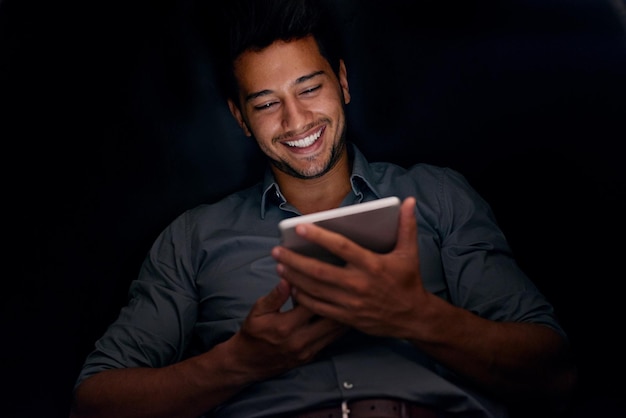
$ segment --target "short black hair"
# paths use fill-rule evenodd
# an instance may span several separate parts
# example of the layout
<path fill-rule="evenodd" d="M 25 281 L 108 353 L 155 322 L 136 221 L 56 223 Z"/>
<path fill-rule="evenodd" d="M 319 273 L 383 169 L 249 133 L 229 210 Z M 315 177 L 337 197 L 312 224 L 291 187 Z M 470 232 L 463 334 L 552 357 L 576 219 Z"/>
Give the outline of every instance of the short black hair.
<path fill-rule="evenodd" d="M 211 43 L 216 54 L 216 68 L 220 90 L 226 98 L 233 100 L 238 105 L 238 88 L 233 69 L 233 63 L 242 53 L 249 50 L 259 51 L 269 46 L 277 40 L 292 41 L 312 35 L 316 41 L 321 54 L 329 63 L 334 72 L 338 75 L 340 60 L 343 56 L 342 41 L 339 29 L 335 27 L 335 21 L 325 0 L 226 0 L 221 9 L 219 27 L 222 35 L 213 32 Z M 226 42 L 222 41 L 226 34 Z"/>

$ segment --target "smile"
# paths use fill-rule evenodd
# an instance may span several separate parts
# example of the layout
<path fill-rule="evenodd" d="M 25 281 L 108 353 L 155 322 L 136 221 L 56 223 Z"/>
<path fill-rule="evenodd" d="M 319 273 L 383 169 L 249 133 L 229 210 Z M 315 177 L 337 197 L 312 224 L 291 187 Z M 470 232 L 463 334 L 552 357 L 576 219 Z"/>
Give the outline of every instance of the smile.
<path fill-rule="evenodd" d="M 304 138 L 298 140 L 292 141 L 286 141 L 285 144 L 291 147 L 301 148 L 305 148 L 310 146 L 321 136 L 323 129 L 321 129 L 316 132 Z"/>

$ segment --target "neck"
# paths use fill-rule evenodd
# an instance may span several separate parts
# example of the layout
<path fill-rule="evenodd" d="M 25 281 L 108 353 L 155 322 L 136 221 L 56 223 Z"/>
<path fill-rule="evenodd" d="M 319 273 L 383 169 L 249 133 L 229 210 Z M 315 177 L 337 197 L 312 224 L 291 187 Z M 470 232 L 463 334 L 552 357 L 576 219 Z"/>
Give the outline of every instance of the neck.
<path fill-rule="evenodd" d="M 297 179 L 273 168 L 274 174 L 281 191 L 287 200 L 303 214 L 311 213 L 338 207 L 351 189 L 350 178 L 350 167 L 347 152 L 344 152 L 342 156 L 335 166 L 328 172 L 319 178 L 311 179 Z"/>

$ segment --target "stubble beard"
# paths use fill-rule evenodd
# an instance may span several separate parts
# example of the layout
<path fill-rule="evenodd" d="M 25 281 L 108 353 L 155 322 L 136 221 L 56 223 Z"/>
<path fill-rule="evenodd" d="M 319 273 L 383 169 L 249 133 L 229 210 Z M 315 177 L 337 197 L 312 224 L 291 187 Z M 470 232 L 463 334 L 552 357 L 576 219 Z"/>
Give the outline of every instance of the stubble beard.
<path fill-rule="evenodd" d="M 289 164 L 281 160 L 269 159 L 270 163 L 277 169 L 286 174 L 292 177 L 305 180 L 309 179 L 313 179 L 321 177 L 327 173 L 337 164 L 341 157 L 346 145 L 346 140 L 347 124 L 344 122 L 341 134 L 338 142 L 332 147 L 330 157 L 323 167 L 320 168 L 318 165 L 313 165 L 301 170 L 297 170 Z M 314 164 L 315 160 L 319 156 L 313 156 L 308 159 Z"/>

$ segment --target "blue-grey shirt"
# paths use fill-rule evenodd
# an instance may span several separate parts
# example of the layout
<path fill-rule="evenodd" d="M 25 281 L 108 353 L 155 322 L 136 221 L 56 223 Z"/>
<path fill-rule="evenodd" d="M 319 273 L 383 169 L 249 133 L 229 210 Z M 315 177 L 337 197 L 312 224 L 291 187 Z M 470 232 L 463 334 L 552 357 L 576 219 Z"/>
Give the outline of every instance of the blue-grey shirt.
<path fill-rule="evenodd" d="M 278 221 L 300 214 L 285 200 L 269 169 L 264 180 L 255 186 L 233 194 L 216 203 L 201 205 L 185 212 L 164 229 L 154 243 L 129 291 L 129 304 L 122 309 L 118 318 L 98 341 L 86 360 L 76 383 L 104 369 L 165 366 L 206 351 L 235 334 L 257 299 L 270 291 L 277 283 L 276 263 L 270 255 L 271 248 L 279 244 Z M 392 196 L 416 198 L 421 270 L 425 289 L 450 302 L 489 320 L 542 323 L 564 335 L 550 304 L 517 265 L 488 205 L 460 174 L 450 169 L 420 163 L 407 169 L 390 163 L 369 163 L 354 145 L 350 145 L 353 166 L 351 178 L 352 190 L 341 206 Z M 353 331 L 331 345 L 314 361 L 268 380 L 251 385 L 213 411 L 216 417 L 267 417 L 312 406 L 332 405 L 347 399 L 365 397 L 398 397 L 438 406 L 450 411 L 476 411 L 478 417 L 508 417 L 503 405 L 478 392 L 457 376 L 406 341 L 369 336 Z"/>

